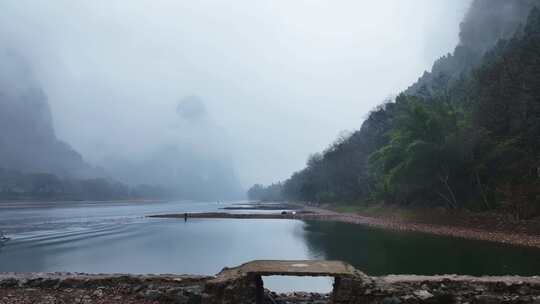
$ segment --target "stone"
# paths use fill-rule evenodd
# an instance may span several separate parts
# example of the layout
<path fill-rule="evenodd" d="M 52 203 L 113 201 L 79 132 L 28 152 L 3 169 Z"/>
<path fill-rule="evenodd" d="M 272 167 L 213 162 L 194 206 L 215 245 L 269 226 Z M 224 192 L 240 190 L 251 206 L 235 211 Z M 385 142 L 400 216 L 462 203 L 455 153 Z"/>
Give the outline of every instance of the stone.
<path fill-rule="evenodd" d="M 190 297 L 187 296 L 182 293 L 178 293 L 173 299 L 174 303 L 179 304 L 188 304 L 190 300 Z"/>
<path fill-rule="evenodd" d="M 498 297 L 494 295 L 479 295 L 475 297 L 476 301 L 476 303 L 481 304 L 494 304 L 501 303 L 501 299 Z"/>
<path fill-rule="evenodd" d="M 11 279 L 7 279 L 0 281 L 0 287 L 3 288 L 15 287 L 18 286 L 19 282 L 15 279 L 13 278 L 9 278 Z"/>
<path fill-rule="evenodd" d="M 483 286 L 478 286 L 478 285 L 474 287 L 474 290 L 477 292 L 481 293 L 485 291 L 487 289 Z"/>
<path fill-rule="evenodd" d="M 400 304 L 401 302 L 402 301 L 398 298 L 394 296 L 395 297 L 388 297 L 383 299 L 382 304 Z"/>
<path fill-rule="evenodd" d="M 413 293 L 415 296 L 421 300 L 426 300 L 433 297 L 433 294 L 432 294 L 426 290 L 422 289 L 423 290 L 418 290 Z"/>
<path fill-rule="evenodd" d="M 524 285 L 520 287 L 517 292 L 521 295 L 526 295 L 530 294 L 531 291 L 529 287 L 530 286 Z"/>
<path fill-rule="evenodd" d="M 402 299 L 404 302 L 408 302 L 416 299 L 414 296 L 410 295 L 406 295 L 402 297 Z"/>
<path fill-rule="evenodd" d="M 162 295 L 162 293 L 157 290 L 151 289 L 147 290 L 146 290 L 143 295 L 144 295 L 144 298 L 148 300 L 158 300 Z"/>
<path fill-rule="evenodd" d="M 81 303 L 85 304 L 89 304 L 93 302 L 91 297 L 88 295 L 84 295 L 82 299 Z"/>
<path fill-rule="evenodd" d="M 92 294 L 97 297 L 99 298 L 103 297 L 104 294 L 102 289 L 99 289 L 95 290 Z"/>
<path fill-rule="evenodd" d="M 133 287 L 132 286 L 131 291 L 132 293 L 136 293 L 144 289 L 144 286 L 142 285 L 137 285 Z"/>
<path fill-rule="evenodd" d="M 187 304 L 198 304 L 202 303 L 202 296 L 200 295 L 193 295 L 189 297 L 188 300 Z"/>
<path fill-rule="evenodd" d="M 197 285 L 191 285 L 193 286 L 188 286 L 182 287 L 183 291 L 188 294 L 199 295 L 202 293 L 202 289 L 201 286 Z"/>

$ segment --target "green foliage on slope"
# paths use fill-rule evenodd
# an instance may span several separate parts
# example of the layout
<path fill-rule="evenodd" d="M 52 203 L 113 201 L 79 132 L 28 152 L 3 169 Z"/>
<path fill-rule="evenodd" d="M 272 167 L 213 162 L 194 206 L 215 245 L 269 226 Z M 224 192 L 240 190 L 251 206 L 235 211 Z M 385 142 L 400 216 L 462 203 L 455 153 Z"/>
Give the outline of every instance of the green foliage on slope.
<path fill-rule="evenodd" d="M 495 42 L 483 41 L 475 46 L 472 39 L 465 39 L 453 55 L 445 56 L 435 64 L 433 74 L 425 74 L 418 82 L 392 102 L 387 102 L 372 112 L 359 130 L 348 137 L 339 139 L 327 150 L 310 158 L 305 169 L 296 173 L 282 185 L 282 193 L 286 199 L 327 203 L 379 201 L 403 205 L 443 206 L 450 209 L 495 210 L 507 212 L 518 218 L 540 215 L 540 10 L 531 7 L 538 1 L 516 2 L 516 11 L 523 15 L 525 5 L 529 5 L 530 16 L 519 25 L 515 16 L 511 21 L 494 18 L 500 14 L 495 8 L 508 9 L 508 2 L 494 1 L 485 20 L 498 29 L 499 37 L 490 32 Z M 471 27 L 470 20 L 462 25 L 462 39 L 477 35 L 478 27 Z M 485 9 L 486 1 L 476 0 L 471 9 Z M 479 14 L 473 10 L 469 15 Z"/>

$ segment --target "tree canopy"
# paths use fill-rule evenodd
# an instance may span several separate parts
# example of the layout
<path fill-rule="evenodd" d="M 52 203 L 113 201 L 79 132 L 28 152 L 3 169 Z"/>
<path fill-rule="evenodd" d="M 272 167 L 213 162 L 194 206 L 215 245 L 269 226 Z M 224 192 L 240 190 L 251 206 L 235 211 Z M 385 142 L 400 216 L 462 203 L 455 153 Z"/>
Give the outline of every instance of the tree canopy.
<path fill-rule="evenodd" d="M 328 203 L 345 202 L 349 203 L 382 201 L 393 204 L 407 205 L 443 206 L 449 209 L 466 208 L 472 210 L 504 210 L 518 218 L 540 215 L 540 10 L 533 6 L 526 21 L 520 26 L 514 19 L 510 24 L 514 27 L 505 29 L 505 34 L 485 50 L 462 43 L 454 53 L 441 58 L 434 66 L 434 74 L 425 75 L 414 85 L 391 102 L 386 102 L 371 112 L 361 129 L 344 138 L 340 138 L 326 150 L 310 157 L 304 169 L 295 173 L 283 183 L 271 186 L 273 192 L 279 186 L 284 199 Z M 266 189 L 259 185 L 256 191 L 263 193 Z M 466 23 L 461 29 L 473 30 Z M 531 7 L 535 1 L 528 1 Z M 483 46 L 491 45 L 484 41 Z M 475 1 L 479 5 L 484 1 Z"/>

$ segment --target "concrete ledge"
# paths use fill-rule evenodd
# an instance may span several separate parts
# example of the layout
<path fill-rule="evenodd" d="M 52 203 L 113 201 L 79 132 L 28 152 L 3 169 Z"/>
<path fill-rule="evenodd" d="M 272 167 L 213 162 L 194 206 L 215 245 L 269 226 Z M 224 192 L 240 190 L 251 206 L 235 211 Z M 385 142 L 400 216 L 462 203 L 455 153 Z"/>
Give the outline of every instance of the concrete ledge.
<path fill-rule="evenodd" d="M 301 276 L 318 277 L 322 276 L 337 277 L 352 277 L 358 274 L 358 271 L 352 266 L 346 263 L 339 261 L 325 261 L 303 260 L 292 261 L 276 260 L 258 260 L 243 264 L 237 267 L 231 268 L 226 268 L 217 274 L 217 278 L 221 280 L 233 279 L 240 276 L 249 275 L 270 276 L 274 275 L 283 276 Z"/>

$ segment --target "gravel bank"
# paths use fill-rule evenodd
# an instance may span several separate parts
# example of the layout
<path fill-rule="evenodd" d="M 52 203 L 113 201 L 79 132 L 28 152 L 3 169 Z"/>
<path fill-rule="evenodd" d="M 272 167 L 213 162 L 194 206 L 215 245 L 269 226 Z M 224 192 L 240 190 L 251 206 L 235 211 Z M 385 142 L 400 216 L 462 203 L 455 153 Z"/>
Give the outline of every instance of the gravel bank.
<path fill-rule="evenodd" d="M 395 231 L 405 231 L 427 233 L 437 235 L 496 242 L 514 245 L 540 248 L 540 235 L 538 234 L 497 231 L 482 229 L 467 228 L 456 226 L 429 224 L 394 221 L 386 219 L 369 217 L 350 213 L 340 213 L 325 209 L 310 207 L 306 207 L 293 213 L 275 214 L 254 214 L 208 213 L 196 213 L 188 214 L 188 218 L 213 219 L 288 219 L 334 221 L 355 224 L 365 225 L 371 227 L 394 230 Z M 148 216 L 154 218 L 174 218 L 185 219 L 186 214 L 163 214 Z"/>

